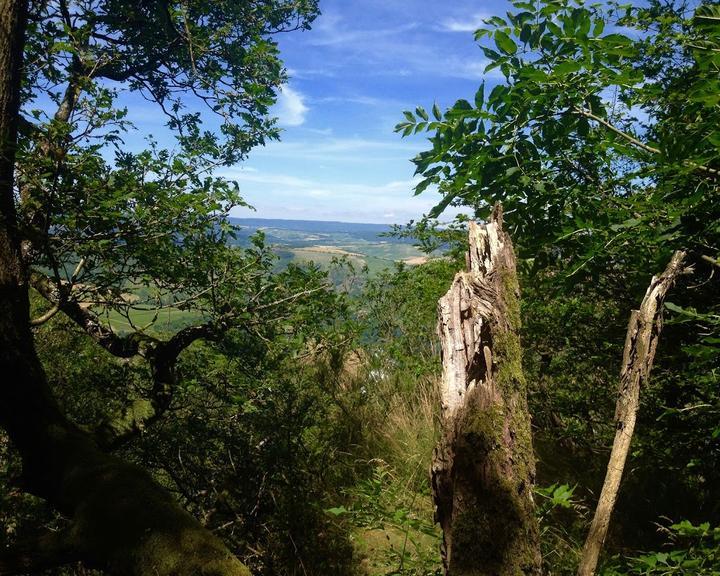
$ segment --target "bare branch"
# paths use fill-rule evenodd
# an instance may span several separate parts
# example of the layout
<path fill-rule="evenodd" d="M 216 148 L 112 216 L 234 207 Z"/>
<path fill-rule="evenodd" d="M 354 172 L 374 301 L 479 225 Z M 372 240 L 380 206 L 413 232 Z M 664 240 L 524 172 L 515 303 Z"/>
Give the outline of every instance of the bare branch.
<path fill-rule="evenodd" d="M 116 449 L 143 432 L 146 428 L 161 418 L 170 406 L 177 384 L 176 365 L 179 355 L 196 340 L 219 340 L 232 325 L 228 320 L 220 319 L 182 329 L 165 342 L 156 342 L 144 353 L 150 365 L 153 382 L 153 386 L 147 398 L 137 398 L 119 414 L 107 418 L 97 429 L 95 433 L 98 443 L 104 448 L 109 450 Z"/>
<path fill-rule="evenodd" d="M 60 302 L 58 301 L 55 305 L 46 312 L 40 316 L 36 318 L 30 319 L 30 326 L 37 326 L 41 325 L 45 323 L 54 317 L 60 310 Z"/>
<path fill-rule="evenodd" d="M 96 314 L 88 307 L 83 306 L 76 301 L 61 298 L 57 293 L 57 289 L 46 276 L 38 273 L 32 273 L 30 281 L 31 286 L 44 298 L 55 305 L 58 305 L 60 310 L 80 327 L 97 343 L 114 356 L 121 358 L 128 358 L 138 355 L 140 351 L 139 343 L 141 339 L 138 335 L 120 336 L 110 328 L 104 325 Z"/>
<path fill-rule="evenodd" d="M 81 258 L 73 273 L 67 286 L 63 286 L 61 282 L 58 282 L 57 291 L 57 302 L 52 307 L 52 308 L 38 318 L 32 319 L 30 321 L 30 326 L 38 326 L 43 324 L 53 318 L 60 310 L 63 302 L 75 283 L 86 262 L 85 258 Z"/>
<path fill-rule="evenodd" d="M 706 261 L 715 266 L 720 268 L 720 260 L 711 257 L 707 255 L 701 255 L 701 259 Z"/>
<path fill-rule="evenodd" d="M 644 143 L 627 133 L 621 130 L 606 120 L 598 116 L 587 110 L 577 107 L 572 110 L 577 114 L 581 115 L 602 125 L 614 133 L 620 136 L 635 146 L 653 154 L 659 154 L 660 150 Z"/>
<path fill-rule="evenodd" d="M 684 266 L 685 252 L 677 251 L 673 256 L 665 271 L 652 279 L 639 310 L 632 311 L 626 338 L 615 417 L 616 433 L 599 502 L 586 540 L 581 561 L 577 572 L 578 576 L 592 576 L 595 572 L 600 553 L 608 530 L 610 519 L 617 497 L 621 479 L 633 435 L 639 403 L 639 391 L 648 379 L 651 371 L 662 326 L 663 299 L 678 277 L 687 272 Z"/>

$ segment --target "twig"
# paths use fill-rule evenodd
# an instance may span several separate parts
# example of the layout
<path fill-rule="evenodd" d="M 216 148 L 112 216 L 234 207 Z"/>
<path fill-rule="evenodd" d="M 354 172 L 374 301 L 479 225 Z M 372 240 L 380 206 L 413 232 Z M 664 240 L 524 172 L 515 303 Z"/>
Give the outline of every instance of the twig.
<path fill-rule="evenodd" d="M 720 260 L 710 257 L 712 256 L 705 255 L 701 255 L 701 259 L 706 261 L 715 266 L 720 268 Z"/>
<path fill-rule="evenodd" d="M 660 154 L 661 150 L 648 145 L 629 134 L 621 130 L 606 120 L 594 114 L 590 111 L 582 108 L 574 107 L 573 111 L 578 114 L 594 121 L 600 124 L 629 142 L 633 145 L 647 152 L 654 154 Z M 689 160 L 684 160 L 683 163 L 690 167 L 716 176 L 720 175 L 720 170 L 701 165 Z"/>

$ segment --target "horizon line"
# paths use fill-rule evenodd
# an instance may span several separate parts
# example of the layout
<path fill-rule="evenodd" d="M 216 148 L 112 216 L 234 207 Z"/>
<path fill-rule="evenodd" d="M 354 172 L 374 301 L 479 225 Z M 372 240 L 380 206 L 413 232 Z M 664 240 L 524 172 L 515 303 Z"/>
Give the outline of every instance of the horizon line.
<path fill-rule="evenodd" d="M 390 227 L 395 226 L 404 226 L 400 224 L 381 222 L 353 222 L 337 220 L 298 219 L 281 218 L 242 216 L 243 217 L 233 216 L 227 216 L 231 219 L 238 220 L 265 220 L 270 221 L 293 222 L 312 222 L 338 224 L 347 224 L 381 226 L 386 226 Z"/>

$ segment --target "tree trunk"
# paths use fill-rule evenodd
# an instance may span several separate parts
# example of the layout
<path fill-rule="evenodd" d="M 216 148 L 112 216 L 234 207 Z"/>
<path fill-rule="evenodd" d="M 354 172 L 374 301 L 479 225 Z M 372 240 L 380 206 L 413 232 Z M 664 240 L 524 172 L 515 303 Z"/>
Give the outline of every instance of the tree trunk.
<path fill-rule="evenodd" d="M 510 238 L 502 228 L 502 212 L 498 205 L 488 225 L 470 224 L 467 272 L 458 272 L 448 293 L 440 299 L 438 332 L 441 340 L 443 370 L 441 395 L 442 437 L 433 455 L 432 480 L 437 520 L 443 529 L 443 558 L 445 573 L 453 576 L 476 575 L 499 576 L 536 575 L 541 573 L 538 527 L 534 512 L 533 489 L 535 468 L 525 382 L 521 364 L 519 292 L 515 267 L 515 258 Z"/>
<path fill-rule="evenodd" d="M 665 271 L 659 276 L 653 277 L 639 310 L 632 311 L 625 342 L 615 417 L 616 433 L 600 497 L 585 545 L 577 576 L 592 576 L 595 572 L 601 550 L 608 530 L 610 519 L 616 500 L 636 421 L 640 390 L 649 377 L 662 327 L 662 309 L 665 296 L 679 275 L 684 272 L 683 265 L 685 254 L 678 251 L 673 256 Z"/>
<path fill-rule="evenodd" d="M 27 4 L 26 0 L 0 0 L 0 375 L 0 422 L 22 457 L 24 489 L 42 497 L 73 520 L 67 532 L 40 536 L 35 544 L 0 553 L 0 575 L 23 573 L 75 560 L 124 576 L 189 576 L 193 575 L 246 576 L 249 572 L 220 541 L 186 512 L 143 470 L 104 453 L 98 449 L 91 436 L 74 425 L 62 414 L 51 392 L 36 353 L 30 327 L 27 279 L 20 254 L 20 238 L 17 229 L 13 178 Z"/>

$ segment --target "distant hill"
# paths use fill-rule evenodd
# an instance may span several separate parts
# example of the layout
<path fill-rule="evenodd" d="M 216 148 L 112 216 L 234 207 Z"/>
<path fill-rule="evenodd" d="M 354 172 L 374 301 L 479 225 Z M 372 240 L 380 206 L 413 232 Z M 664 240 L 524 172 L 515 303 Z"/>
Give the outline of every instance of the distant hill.
<path fill-rule="evenodd" d="M 332 221 L 319 221 L 249 218 L 230 218 L 230 222 L 240 227 L 238 238 L 241 244 L 258 230 L 262 230 L 270 243 L 287 246 L 306 247 L 321 243 L 336 246 L 343 244 L 354 244 L 359 241 L 364 242 L 389 244 L 412 244 L 412 240 L 402 239 L 384 235 L 392 231 L 392 226 L 384 224 L 360 223 L 351 223 Z"/>
<path fill-rule="evenodd" d="M 257 229 L 266 228 L 271 228 L 309 232 L 334 233 L 367 234 L 367 233 L 378 234 L 385 233 L 391 231 L 392 227 L 385 224 L 361 223 L 351 223 L 335 221 L 320 221 L 250 218 L 235 218 L 231 217 L 230 221 L 234 224 L 239 226 Z"/>
<path fill-rule="evenodd" d="M 422 255 L 413 245 L 413 240 L 386 236 L 392 229 L 390 225 L 365 223 L 349 223 L 333 221 L 321 221 L 245 218 L 230 218 L 230 222 L 239 227 L 237 234 L 237 244 L 247 246 L 250 237 L 259 231 L 264 233 L 268 244 L 273 245 L 282 263 L 293 261 L 313 261 L 321 265 L 328 265 L 337 256 L 345 256 L 355 263 L 368 266 L 374 272 L 391 267 L 396 261 L 404 261 L 410 264 L 416 264 Z"/>

